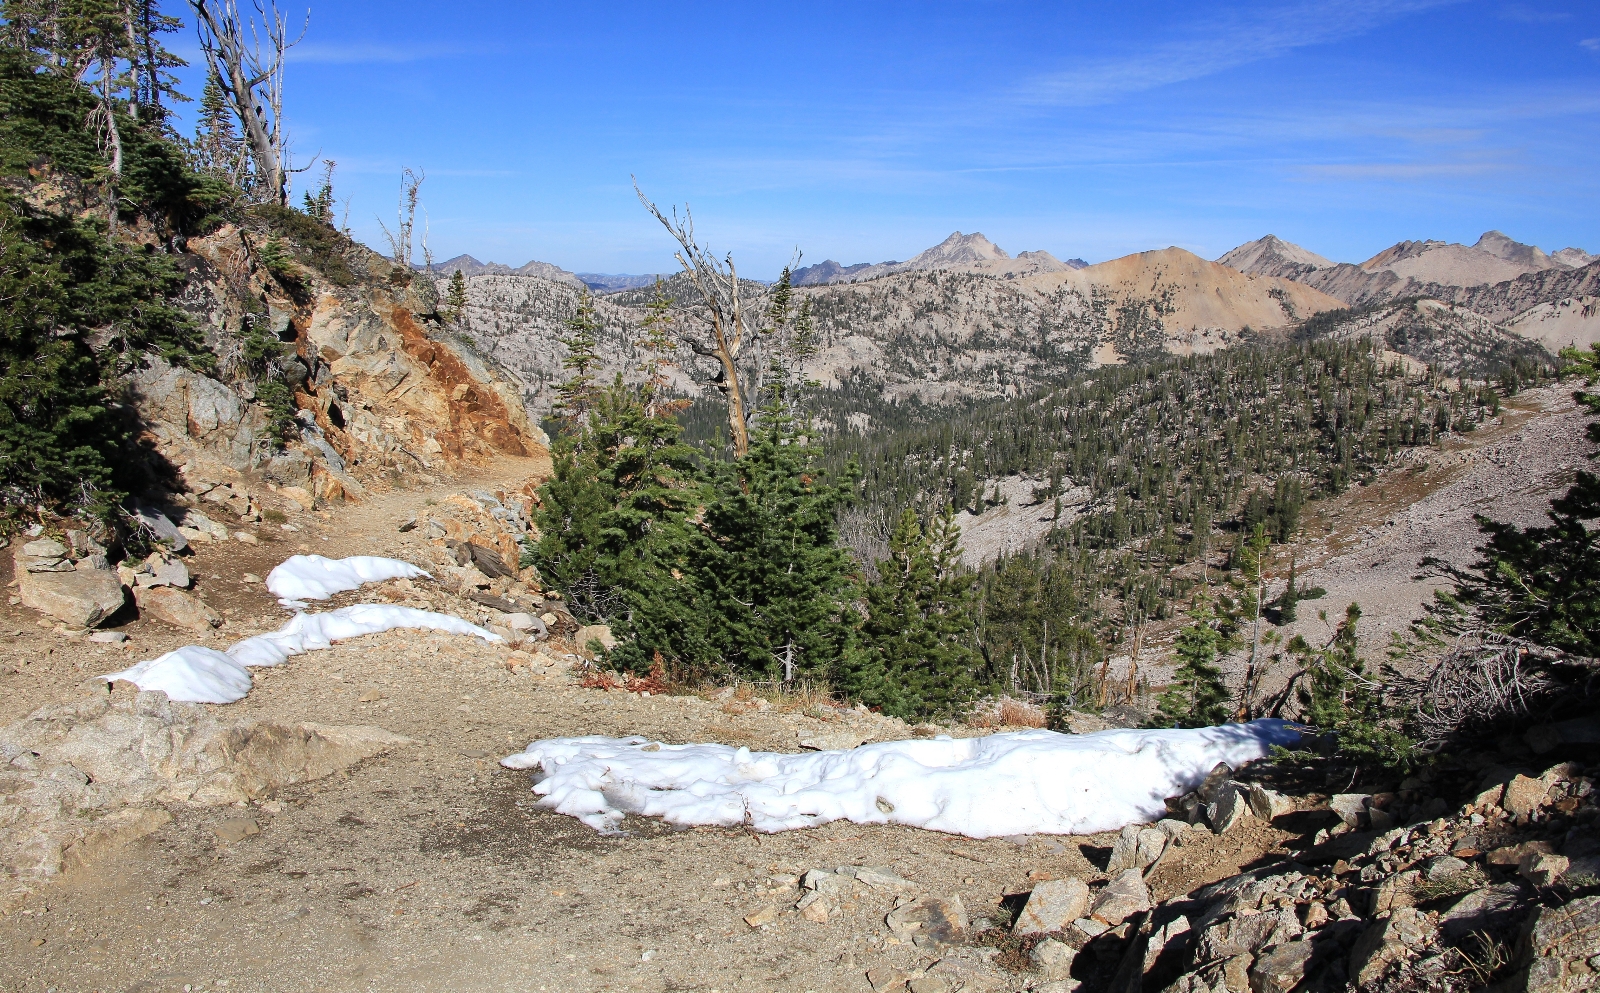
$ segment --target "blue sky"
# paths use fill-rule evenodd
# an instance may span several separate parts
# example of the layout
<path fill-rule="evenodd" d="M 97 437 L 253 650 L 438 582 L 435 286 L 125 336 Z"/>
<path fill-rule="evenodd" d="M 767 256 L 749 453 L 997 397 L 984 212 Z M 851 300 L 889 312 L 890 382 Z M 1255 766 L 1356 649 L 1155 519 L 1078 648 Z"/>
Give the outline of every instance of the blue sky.
<path fill-rule="evenodd" d="M 1174 244 L 1209 258 L 1269 231 L 1336 260 L 1360 261 L 1402 238 L 1471 241 L 1491 227 L 1550 250 L 1573 244 L 1600 252 L 1600 3 L 1335 0 L 1247 4 L 1034 2 L 738 4 L 562 4 L 361 0 L 317 7 L 287 75 L 288 115 L 300 161 L 318 152 L 337 161 L 336 188 L 358 238 L 382 245 L 376 217 L 393 218 L 401 166 L 422 169 L 434 254 L 510 262 L 545 260 L 575 271 L 648 272 L 674 269 L 668 239 L 632 198 L 630 173 L 659 204 L 690 202 L 702 236 L 755 277 L 773 277 L 797 245 L 808 262 L 904 259 L 956 230 L 983 232 L 1011 253 L 1037 248 L 1094 261 Z"/>

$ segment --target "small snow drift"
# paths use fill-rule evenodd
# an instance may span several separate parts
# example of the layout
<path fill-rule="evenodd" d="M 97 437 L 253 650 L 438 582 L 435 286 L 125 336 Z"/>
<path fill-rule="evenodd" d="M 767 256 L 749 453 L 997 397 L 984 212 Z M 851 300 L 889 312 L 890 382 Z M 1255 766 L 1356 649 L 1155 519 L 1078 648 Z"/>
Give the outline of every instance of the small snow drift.
<path fill-rule="evenodd" d="M 131 668 L 101 677 L 111 682 L 124 678 L 145 690 L 162 690 L 174 701 L 224 704 L 242 699 L 252 687 L 252 678 L 246 666 L 276 666 L 295 654 L 329 648 L 333 642 L 399 628 L 422 629 L 474 636 L 490 642 L 502 641 L 498 635 L 451 615 L 390 605 L 360 604 L 321 614 L 299 614 L 275 632 L 244 639 L 223 652 L 200 646 L 186 646 L 152 660 L 143 661 Z"/>
<path fill-rule="evenodd" d="M 399 578 L 413 578 L 430 575 L 415 565 L 396 559 L 374 556 L 355 556 L 337 560 L 318 555 L 294 555 L 273 569 L 267 576 L 266 585 L 284 607 L 295 609 L 303 608 L 306 600 L 324 600 L 340 592 L 357 589 L 364 584 Z"/>
<path fill-rule="evenodd" d="M 666 745 L 638 737 L 620 739 L 594 736 L 540 740 L 501 761 L 508 769 L 540 769 L 534 788 L 542 805 L 577 818 L 598 831 L 613 831 L 627 813 L 661 817 L 673 825 L 747 825 L 766 833 L 815 826 L 840 818 L 864 824 L 896 823 L 978 838 L 1032 833 L 1088 834 L 1163 817 L 1165 798 L 1195 789 L 1219 761 L 1235 767 L 1266 756 L 1272 745 L 1292 745 L 1300 736 L 1294 725 L 1276 719 L 1260 721 L 1191 730 L 1114 730 L 1076 736 L 1043 730 L 998 734 L 980 738 L 895 741 L 852 749 L 799 754 L 761 753 L 719 744 Z"/>
<path fill-rule="evenodd" d="M 143 661 L 128 669 L 101 677 L 110 682 L 122 679 L 135 683 L 141 690 L 165 692 L 172 701 L 221 704 L 235 702 L 247 695 L 253 684 L 253 678 L 244 666 L 224 652 L 200 646 L 185 646 L 154 659 Z"/>

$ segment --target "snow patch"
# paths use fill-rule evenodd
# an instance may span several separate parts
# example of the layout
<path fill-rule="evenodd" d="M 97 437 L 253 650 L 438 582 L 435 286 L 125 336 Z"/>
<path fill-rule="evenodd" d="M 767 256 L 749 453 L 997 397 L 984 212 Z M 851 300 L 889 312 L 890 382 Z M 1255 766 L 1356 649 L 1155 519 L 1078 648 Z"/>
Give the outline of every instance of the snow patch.
<path fill-rule="evenodd" d="M 718 744 L 669 745 L 638 738 L 591 736 L 540 740 L 500 762 L 510 769 L 541 769 L 533 785 L 542 805 L 577 818 L 597 831 L 612 832 L 627 813 L 658 817 L 676 825 L 747 825 L 764 833 L 810 827 L 841 819 L 863 824 L 895 823 L 979 838 L 1024 834 L 1091 834 L 1165 816 L 1164 798 L 1194 790 L 1219 761 L 1236 767 L 1267 755 L 1272 745 L 1292 745 L 1300 736 L 1295 726 L 1280 720 L 1188 730 L 1115 730 L 1077 735 L 1038 730 L 963 739 L 908 740 L 867 745 L 851 750 L 790 754 L 757 752 Z"/>
<path fill-rule="evenodd" d="M 329 648 L 333 642 L 399 628 L 432 630 L 479 637 L 489 642 L 501 642 L 500 636 L 454 616 L 392 605 L 360 604 L 321 614 L 298 614 L 278 630 L 239 641 L 224 652 L 200 646 L 187 646 L 104 677 L 108 682 L 123 679 L 136 683 L 142 690 L 162 690 L 174 701 L 227 704 L 242 699 L 252 687 L 252 678 L 246 666 L 276 666 L 295 654 Z"/>
<path fill-rule="evenodd" d="M 337 560 L 318 555 L 294 555 L 273 569 L 267 576 L 266 585 L 283 606 L 293 609 L 303 608 L 307 600 L 324 600 L 340 592 L 357 589 L 363 584 L 393 579 L 429 576 L 427 572 L 412 564 L 396 559 L 374 556 L 355 556 Z"/>
<path fill-rule="evenodd" d="M 185 646 L 154 659 L 143 661 L 128 669 L 101 677 L 111 682 L 121 679 L 133 682 L 143 690 L 165 692 L 170 699 L 176 701 L 221 704 L 236 702 L 248 694 L 253 684 L 252 676 L 242 664 L 224 652 L 200 646 Z"/>

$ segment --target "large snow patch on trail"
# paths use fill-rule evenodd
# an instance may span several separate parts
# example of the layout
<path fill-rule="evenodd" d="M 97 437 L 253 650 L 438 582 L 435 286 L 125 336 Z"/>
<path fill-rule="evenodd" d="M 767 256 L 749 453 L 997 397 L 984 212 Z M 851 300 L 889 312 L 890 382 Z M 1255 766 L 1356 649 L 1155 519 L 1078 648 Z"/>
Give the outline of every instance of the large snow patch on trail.
<path fill-rule="evenodd" d="M 499 635 L 450 615 L 391 605 L 361 604 L 319 614 L 298 614 L 277 631 L 245 639 L 222 651 L 201 646 L 187 646 L 104 677 L 108 681 L 127 679 L 145 690 L 162 690 L 174 701 L 221 704 L 235 702 L 248 694 L 253 682 L 247 666 L 276 666 L 295 654 L 328 648 L 337 641 L 400 628 L 432 630 L 478 637 L 490 642 L 502 641 Z"/>
<path fill-rule="evenodd" d="M 294 555 L 275 567 L 267 576 L 266 585 L 284 607 L 303 608 L 307 600 L 323 600 L 341 592 L 357 589 L 363 584 L 399 578 L 413 578 L 430 575 L 419 567 L 400 560 L 376 556 L 354 556 L 341 559 L 331 559 L 318 555 Z"/>
<path fill-rule="evenodd" d="M 718 744 L 667 745 L 642 738 L 575 737 L 540 740 L 501 761 L 509 769 L 541 769 L 533 785 L 542 805 L 575 817 L 596 830 L 613 831 L 626 814 L 655 816 L 677 825 L 742 825 L 767 833 L 814 826 L 841 819 L 864 824 L 902 824 L 978 838 L 1034 833 L 1088 834 L 1164 817 L 1164 799 L 1195 789 L 1219 761 L 1235 767 L 1266 756 L 1273 745 L 1295 744 L 1300 733 L 1285 720 L 1262 720 L 1191 730 L 1114 730 L 1076 736 L 1040 730 L 961 739 L 908 740 L 867 745 L 851 750 L 789 754 L 757 752 Z"/>

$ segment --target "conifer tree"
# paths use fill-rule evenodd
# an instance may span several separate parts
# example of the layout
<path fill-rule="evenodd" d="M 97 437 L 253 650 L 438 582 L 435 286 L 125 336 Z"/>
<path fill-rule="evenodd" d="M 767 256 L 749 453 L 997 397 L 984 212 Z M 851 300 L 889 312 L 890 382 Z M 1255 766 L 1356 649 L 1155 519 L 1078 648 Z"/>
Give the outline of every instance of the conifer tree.
<path fill-rule="evenodd" d="M 532 553 L 544 579 L 565 593 L 575 615 L 594 621 L 609 620 L 623 625 L 628 635 L 653 634 L 653 625 L 661 622 L 661 605 L 676 606 L 684 598 L 667 579 L 672 569 L 684 563 L 683 518 L 701 499 L 695 451 L 678 440 L 681 430 L 674 417 L 649 413 L 639 393 L 623 383 L 620 373 L 608 388 L 594 392 L 588 417 L 576 436 L 564 436 L 557 445 L 553 476 L 541 490 L 541 505 L 536 519 L 542 537 Z"/>
<path fill-rule="evenodd" d="M 1358 652 L 1357 626 L 1361 615 L 1359 605 L 1351 603 L 1329 643 L 1321 649 L 1313 649 L 1298 635 L 1286 647 L 1303 662 L 1307 680 L 1298 693 L 1305 722 L 1335 737 L 1339 754 L 1361 766 L 1372 768 L 1404 765 L 1410 756 L 1411 742 L 1392 727 L 1384 708 L 1381 686 L 1367 676 Z"/>
<path fill-rule="evenodd" d="M 461 270 L 457 268 L 453 273 L 447 289 L 446 304 L 446 320 L 459 326 L 465 323 L 466 308 L 468 301 L 465 279 Z"/>
<path fill-rule="evenodd" d="M 1215 625 L 1216 619 L 1208 601 L 1202 596 L 1190 612 L 1191 624 L 1181 630 L 1176 640 L 1177 667 L 1173 681 L 1159 700 L 1160 723 L 1164 726 L 1181 727 L 1206 727 L 1226 722 L 1230 714 L 1229 697 L 1217 660 L 1221 636 Z"/>
<path fill-rule="evenodd" d="M 689 622 L 684 632 L 663 631 L 662 653 L 692 670 L 707 673 L 721 669 L 746 678 L 834 680 L 850 670 L 856 647 L 853 560 L 838 544 L 837 512 L 852 500 L 853 468 L 836 475 L 824 471 L 812 427 L 787 416 L 781 384 L 773 385 L 750 438 L 750 449 L 743 458 L 709 464 L 708 496 L 685 549 L 685 572 L 692 579 L 695 602 L 680 607 Z"/>
<path fill-rule="evenodd" d="M 854 689 L 866 702 L 883 707 L 884 711 L 907 719 L 956 712 L 975 692 L 974 673 L 979 661 L 971 643 L 973 580 L 961 568 L 958 547 L 960 532 L 950 505 L 924 529 L 914 510 L 904 510 L 889 540 L 889 556 L 878 564 L 879 580 L 866 589 L 867 617 L 863 627 L 870 657 Z"/>
<path fill-rule="evenodd" d="M 195 166 L 199 171 L 223 180 L 242 190 L 247 188 L 248 157 L 242 140 L 235 129 L 233 114 L 217 78 L 214 72 L 208 74 L 201 98 L 195 136 L 191 146 Z"/>
<path fill-rule="evenodd" d="M 568 432 L 581 437 L 596 399 L 596 372 L 601 364 L 597 349 L 599 325 L 591 297 L 585 289 L 580 295 L 577 312 L 567 323 L 567 335 L 559 340 L 569 351 L 562 364 L 572 375 L 557 388 L 553 412 L 565 421 Z"/>

